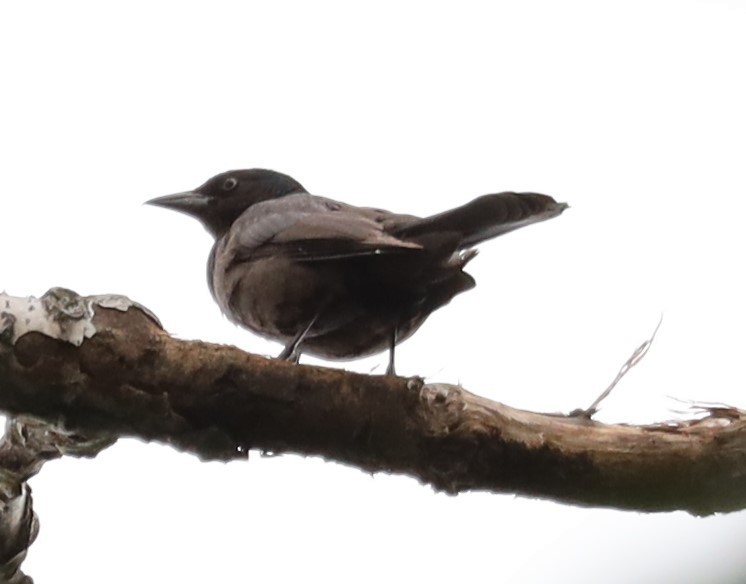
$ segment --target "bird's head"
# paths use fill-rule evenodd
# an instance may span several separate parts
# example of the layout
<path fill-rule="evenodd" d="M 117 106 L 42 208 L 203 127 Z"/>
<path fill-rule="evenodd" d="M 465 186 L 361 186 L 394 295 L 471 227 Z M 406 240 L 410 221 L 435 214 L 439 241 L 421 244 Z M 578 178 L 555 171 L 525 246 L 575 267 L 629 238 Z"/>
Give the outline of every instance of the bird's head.
<path fill-rule="evenodd" d="M 306 192 L 301 184 L 288 175 L 265 169 L 250 169 L 224 172 L 213 177 L 196 189 L 152 199 L 145 203 L 179 211 L 200 220 L 207 230 L 216 238 L 224 234 L 241 214 L 254 204 L 271 199 L 279 198 L 292 193 Z"/>

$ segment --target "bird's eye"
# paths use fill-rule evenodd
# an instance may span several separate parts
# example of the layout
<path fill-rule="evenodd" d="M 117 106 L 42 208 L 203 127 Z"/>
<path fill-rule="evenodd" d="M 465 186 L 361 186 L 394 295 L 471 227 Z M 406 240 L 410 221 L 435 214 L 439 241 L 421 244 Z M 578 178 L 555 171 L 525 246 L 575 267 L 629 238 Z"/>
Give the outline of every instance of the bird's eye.
<path fill-rule="evenodd" d="M 225 181 L 223 185 L 223 190 L 225 191 L 229 191 L 233 189 L 237 186 L 238 182 L 235 178 L 231 177 L 230 177 L 225 180 Z"/>

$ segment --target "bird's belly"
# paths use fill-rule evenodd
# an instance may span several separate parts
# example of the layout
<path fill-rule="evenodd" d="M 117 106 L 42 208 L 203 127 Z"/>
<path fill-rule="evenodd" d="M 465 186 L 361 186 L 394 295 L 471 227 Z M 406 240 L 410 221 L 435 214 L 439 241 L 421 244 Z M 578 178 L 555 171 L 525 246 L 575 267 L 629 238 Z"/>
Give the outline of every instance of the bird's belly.
<path fill-rule="evenodd" d="M 268 338 L 286 343 L 314 322 L 302 345 L 303 352 L 334 359 L 351 359 L 388 349 L 395 327 L 399 342 L 415 332 L 433 310 L 447 303 L 455 295 L 473 285 L 471 278 L 459 270 L 437 286 L 423 282 L 418 284 L 396 277 L 388 278 L 371 271 L 370 266 L 342 265 L 332 262 L 299 262 L 283 257 L 271 257 L 243 263 L 228 268 L 222 277 L 217 272 L 212 276 L 226 284 L 216 289 L 216 298 L 224 313 L 234 322 Z"/>
<path fill-rule="evenodd" d="M 318 315 L 321 308 L 334 300 L 344 296 L 343 282 L 327 278 L 317 270 L 282 257 L 261 259 L 256 261 L 243 263 L 227 270 L 224 280 L 229 283 L 219 303 L 225 314 L 233 321 L 265 336 L 278 340 L 289 340 L 311 323 Z M 313 328 L 321 327 L 324 323 L 318 319 Z"/>

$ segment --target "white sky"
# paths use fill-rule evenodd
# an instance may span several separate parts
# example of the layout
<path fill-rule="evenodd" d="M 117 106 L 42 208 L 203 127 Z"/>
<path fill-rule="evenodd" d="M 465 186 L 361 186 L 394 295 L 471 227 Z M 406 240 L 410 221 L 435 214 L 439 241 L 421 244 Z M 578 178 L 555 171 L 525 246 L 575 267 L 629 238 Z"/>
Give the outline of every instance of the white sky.
<path fill-rule="evenodd" d="M 510 405 L 544 411 L 566 411 L 589 404 L 664 313 L 663 326 L 646 360 L 625 379 L 605 405 L 600 420 L 634 422 L 668 419 L 684 406 L 667 396 L 746 406 L 746 309 L 743 277 L 746 138 L 746 3 L 702 0 L 599 2 L 503 1 L 499 2 L 126 2 L 5 2 L 0 7 L 0 247 L 0 287 L 15 295 L 40 294 L 54 284 L 89 293 L 124 293 L 153 309 L 175 336 L 233 344 L 254 352 L 277 354 L 279 348 L 227 323 L 209 297 L 204 276 L 210 239 L 196 221 L 140 204 L 148 198 L 193 187 L 224 169 L 264 166 L 291 174 L 316 194 L 425 216 L 488 192 L 519 189 L 545 192 L 573 205 L 565 216 L 485 244 L 469 268 L 479 285 L 433 317 L 397 354 L 399 372 L 454 383 Z M 32 483 L 42 529 L 24 567 L 39 583 L 382 581 L 607 582 L 737 582 L 746 579 L 744 512 L 699 520 L 679 513 L 650 515 L 568 507 L 546 502 L 479 493 L 447 497 L 404 477 L 374 476 L 322 461 L 291 456 L 207 465 L 161 446 L 126 440 L 90 461 L 66 460 L 49 463 Z M 383 355 L 343 366 L 382 373 L 387 358 Z"/>

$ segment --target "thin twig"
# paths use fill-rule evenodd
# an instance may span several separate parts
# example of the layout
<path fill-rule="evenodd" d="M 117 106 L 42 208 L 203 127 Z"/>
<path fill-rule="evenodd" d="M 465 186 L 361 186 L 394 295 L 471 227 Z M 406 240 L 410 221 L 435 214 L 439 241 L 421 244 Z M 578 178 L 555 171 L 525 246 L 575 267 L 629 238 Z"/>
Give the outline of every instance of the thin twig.
<path fill-rule="evenodd" d="M 663 314 L 661 314 L 658 322 L 651 336 L 640 345 L 635 350 L 626 362 L 622 365 L 615 378 L 611 383 L 596 399 L 589 407 L 583 410 L 576 410 L 571 413 L 573 416 L 590 418 L 598 412 L 598 407 L 602 401 L 606 398 L 626 374 L 645 357 L 654 340 L 663 320 Z"/>

